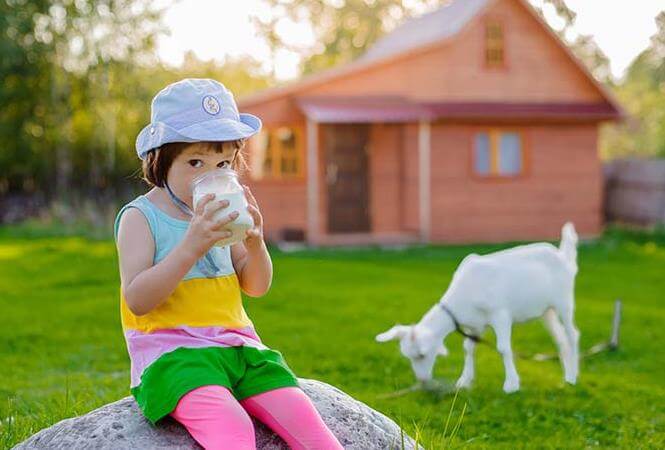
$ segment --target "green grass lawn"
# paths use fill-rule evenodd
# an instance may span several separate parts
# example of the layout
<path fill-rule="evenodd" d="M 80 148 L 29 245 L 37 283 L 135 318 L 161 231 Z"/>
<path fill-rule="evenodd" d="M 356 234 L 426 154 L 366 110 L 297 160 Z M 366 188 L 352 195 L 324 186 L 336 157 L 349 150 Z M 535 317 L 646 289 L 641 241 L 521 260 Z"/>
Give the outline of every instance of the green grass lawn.
<path fill-rule="evenodd" d="M 474 390 L 461 392 L 452 411 L 451 423 L 456 423 L 465 404 L 465 413 L 457 434 L 448 442 L 443 430 L 454 398 L 419 391 L 395 398 L 380 398 L 384 394 L 412 385 L 414 379 L 406 359 L 399 354 L 396 341 L 379 345 L 373 337 L 398 322 L 414 323 L 443 293 L 457 264 L 470 251 L 485 253 L 503 246 L 428 247 L 393 250 L 368 249 L 307 251 L 285 254 L 272 249 L 275 271 L 272 289 L 264 298 L 245 298 L 246 309 L 266 345 L 279 349 L 299 377 L 318 379 L 334 385 L 402 424 L 406 431 L 431 450 L 450 446 L 518 448 L 664 448 L 665 440 L 665 237 L 614 230 L 580 247 L 576 320 L 583 350 L 608 337 L 614 299 L 621 298 L 625 302 L 620 350 L 584 359 L 578 386 L 564 386 L 558 361 L 516 360 L 523 390 L 510 396 L 502 393 L 503 366 L 496 352 L 480 345 L 477 351 L 477 376 Z M 35 432 L 62 419 L 78 415 L 128 395 L 129 364 L 119 322 L 117 261 L 113 241 L 51 236 L 24 228 L 0 228 L 0 445 L 10 447 Z M 515 350 L 522 353 L 553 352 L 555 346 L 539 321 L 515 327 L 513 340 Z M 462 368 L 461 338 L 452 335 L 447 341 L 451 356 L 437 360 L 434 376 L 454 382 Z"/>

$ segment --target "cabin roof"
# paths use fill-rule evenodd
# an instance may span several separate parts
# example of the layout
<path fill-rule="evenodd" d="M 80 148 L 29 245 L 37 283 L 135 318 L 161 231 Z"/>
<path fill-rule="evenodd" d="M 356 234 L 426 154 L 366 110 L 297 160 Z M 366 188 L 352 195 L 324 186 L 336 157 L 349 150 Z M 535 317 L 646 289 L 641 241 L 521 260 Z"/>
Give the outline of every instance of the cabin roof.
<path fill-rule="evenodd" d="M 408 20 L 391 32 L 378 40 L 370 49 L 357 60 L 361 61 L 370 61 L 398 54 L 449 38 L 460 32 L 468 22 L 480 12 L 488 2 L 488 0 L 454 0 L 448 4 L 434 11 Z"/>
<path fill-rule="evenodd" d="M 321 84 L 327 81 L 367 69 L 402 58 L 414 51 L 429 48 L 455 36 L 490 4 L 497 0 L 452 0 L 449 4 L 434 11 L 421 16 L 409 19 L 393 31 L 377 41 L 364 55 L 349 63 L 313 74 L 281 86 L 266 89 L 239 99 L 238 103 L 243 108 L 281 97 L 296 94 L 303 89 Z M 614 111 L 607 118 L 625 118 L 625 112 L 612 93 L 594 77 L 586 66 L 575 56 L 570 48 L 564 43 L 526 0 L 516 0 L 526 8 L 564 51 L 572 61 L 587 77 L 598 90 Z M 564 109 L 574 114 L 575 109 L 567 108 L 564 104 Z M 597 115 L 606 117 L 606 110 Z M 299 106 L 303 107 L 305 103 L 301 102 Z"/>

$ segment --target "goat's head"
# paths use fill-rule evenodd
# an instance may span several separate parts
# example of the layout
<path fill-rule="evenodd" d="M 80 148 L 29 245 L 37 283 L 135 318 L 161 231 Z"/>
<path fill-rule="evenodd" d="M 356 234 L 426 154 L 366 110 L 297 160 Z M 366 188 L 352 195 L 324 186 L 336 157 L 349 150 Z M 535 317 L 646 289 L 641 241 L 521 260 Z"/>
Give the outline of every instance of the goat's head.
<path fill-rule="evenodd" d="M 432 379 L 432 371 L 435 360 L 438 355 L 447 356 L 448 352 L 441 340 L 430 330 L 426 327 L 418 324 L 412 325 L 407 325 L 397 324 L 390 329 L 376 336 L 377 342 L 384 342 L 395 339 L 400 339 L 400 350 L 402 354 L 410 360 L 412 368 L 418 381 L 427 381 Z"/>

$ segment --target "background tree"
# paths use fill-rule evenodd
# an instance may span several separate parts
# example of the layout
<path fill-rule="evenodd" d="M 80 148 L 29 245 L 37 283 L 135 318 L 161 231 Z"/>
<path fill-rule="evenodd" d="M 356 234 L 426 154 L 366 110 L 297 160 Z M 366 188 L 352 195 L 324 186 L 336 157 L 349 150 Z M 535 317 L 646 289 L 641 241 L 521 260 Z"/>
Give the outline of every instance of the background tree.
<path fill-rule="evenodd" d="M 665 157 L 665 10 L 656 17 L 657 31 L 651 39 L 651 45 L 639 55 L 628 68 L 624 80 L 616 88 L 618 98 L 627 111 L 629 116 L 625 123 L 606 127 L 601 134 L 601 147 L 604 157 L 609 158 L 628 155 L 633 156 L 656 156 Z"/>
<path fill-rule="evenodd" d="M 109 116 L 106 103 L 116 101 L 109 97 L 112 73 L 122 66 L 124 70 L 136 67 L 136 63 L 154 61 L 153 50 L 161 12 L 151 9 L 149 1 L 123 0 L 106 1 L 72 0 L 5 0 L 0 2 L 0 29 L 5 30 L 0 36 L 0 100 L 4 106 L 0 112 L 0 139 L 4 143 L 0 153 L 0 184 L 4 191 L 41 189 L 46 195 L 54 191 L 65 197 L 74 182 L 80 183 L 84 177 L 71 177 L 76 170 L 89 168 L 87 162 L 104 147 L 107 152 L 107 169 L 112 170 L 115 163 L 115 146 L 109 133 L 115 133 L 115 119 Z M 89 139 L 94 129 L 95 139 Z"/>
<path fill-rule="evenodd" d="M 211 77 L 222 81 L 238 95 L 267 87 L 272 80 L 261 73 L 259 63 L 250 57 L 226 59 L 220 62 L 198 60 L 193 53 L 188 53 L 180 67 L 166 66 L 157 58 L 155 44 L 159 35 L 166 32 L 161 23 L 166 4 L 160 9 L 154 9 L 150 0 L 0 0 L 0 101 L 0 203 L 4 194 L 23 192 L 68 203 L 78 198 L 116 197 L 116 189 L 138 188 L 137 163 L 134 147 L 137 134 L 150 119 L 150 103 L 153 96 L 167 84 L 185 77 Z M 123 199 L 130 194 L 120 192 Z"/>

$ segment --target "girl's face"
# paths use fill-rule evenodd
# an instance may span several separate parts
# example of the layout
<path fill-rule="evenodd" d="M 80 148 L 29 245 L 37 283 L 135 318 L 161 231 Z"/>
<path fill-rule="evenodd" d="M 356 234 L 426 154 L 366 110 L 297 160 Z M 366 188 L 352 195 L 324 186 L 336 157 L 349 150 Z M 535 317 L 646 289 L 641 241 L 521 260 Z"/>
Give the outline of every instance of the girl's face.
<path fill-rule="evenodd" d="M 224 167 L 231 167 L 232 163 L 237 151 L 231 144 L 223 144 L 223 152 L 219 153 L 202 146 L 198 143 L 193 143 L 180 153 L 174 160 L 167 174 L 167 181 L 169 186 L 178 197 L 192 207 L 192 198 L 191 183 L 193 179 L 202 174 L 211 170 Z"/>

